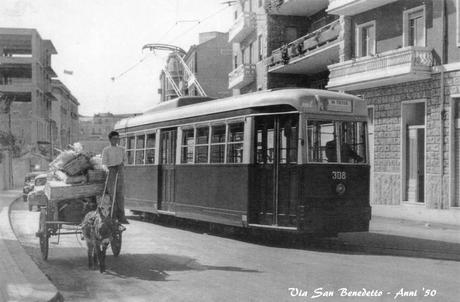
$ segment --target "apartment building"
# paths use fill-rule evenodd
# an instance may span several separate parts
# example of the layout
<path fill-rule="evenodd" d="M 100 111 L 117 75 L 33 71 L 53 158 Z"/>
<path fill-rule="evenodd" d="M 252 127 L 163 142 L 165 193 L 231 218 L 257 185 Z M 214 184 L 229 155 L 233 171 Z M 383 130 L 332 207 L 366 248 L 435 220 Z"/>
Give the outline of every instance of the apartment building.
<path fill-rule="evenodd" d="M 15 136 L 16 142 L 24 151 L 29 150 L 33 152 L 38 152 L 46 156 L 50 156 L 52 127 L 51 114 L 51 103 L 56 99 L 51 92 L 51 81 L 56 75 L 51 66 L 51 56 L 57 53 L 51 41 L 42 39 L 36 29 L 0 28 L 0 91 L 12 101 L 9 116 L 0 115 L 0 124 L 2 129 L 8 129 L 8 121 L 11 120 L 11 132 Z"/>
<path fill-rule="evenodd" d="M 339 62 L 342 37 L 340 17 L 326 13 L 328 1 L 314 0 L 310 1 L 300 0 L 281 1 L 277 0 L 243 0 L 234 5 L 234 23 L 229 32 L 229 41 L 233 43 L 233 69 L 229 76 L 229 88 L 233 89 L 233 94 L 240 94 L 265 89 L 284 87 L 293 87 L 324 88 L 327 83 L 329 72 L 327 66 L 332 63 Z"/>
<path fill-rule="evenodd" d="M 229 39 L 233 44 L 233 70 L 229 75 L 229 87 L 237 94 L 279 87 L 306 87 L 348 92 L 362 97 L 368 102 L 371 168 L 371 203 L 375 215 L 451 223 L 458 223 L 460 200 L 460 81 L 460 1 L 434 0 L 382 0 L 378 1 L 344 0 L 241 0 L 234 5 L 234 23 L 229 33 Z"/>
<path fill-rule="evenodd" d="M 57 101 L 52 102 L 52 122 L 53 120 L 52 129 L 52 136 L 53 146 L 61 150 L 70 144 L 72 144 L 78 140 L 79 134 L 79 117 L 78 110 L 79 102 L 72 94 L 68 88 L 59 80 L 53 79 L 51 84 L 52 88 L 52 92 Z"/>
<path fill-rule="evenodd" d="M 183 66 L 176 55 L 169 55 L 165 68 L 169 74 L 172 80 L 183 95 L 195 96 L 200 95 L 200 88 L 208 97 L 220 98 L 230 96 L 232 93 L 228 86 L 228 73 L 230 72 L 232 64 L 232 47 L 228 40 L 228 33 L 214 32 L 205 32 L 199 34 L 199 43 L 190 47 L 190 49 L 181 57 L 194 76 L 201 87 L 198 87 L 196 84 L 184 70 Z M 163 70 L 160 75 L 160 86 L 159 93 L 161 96 L 161 102 L 176 98 L 177 94 L 173 87 L 171 82 L 167 79 L 167 75 Z"/>
<path fill-rule="evenodd" d="M 458 209 L 460 205 L 460 98 L 460 54 L 459 1 L 432 0 L 422 1 L 415 0 L 357 1 L 334 0 L 329 2 L 328 13 L 343 16 L 349 33 L 344 43 L 344 54 L 340 62 L 329 66 L 330 74 L 328 89 L 345 91 L 362 96 L 368 102 L 370 141 L 372 151 L 373 193 L 372 199 L 374 211 L 398 217 L 421 218 L 425 220 L 459 220 Z"/>

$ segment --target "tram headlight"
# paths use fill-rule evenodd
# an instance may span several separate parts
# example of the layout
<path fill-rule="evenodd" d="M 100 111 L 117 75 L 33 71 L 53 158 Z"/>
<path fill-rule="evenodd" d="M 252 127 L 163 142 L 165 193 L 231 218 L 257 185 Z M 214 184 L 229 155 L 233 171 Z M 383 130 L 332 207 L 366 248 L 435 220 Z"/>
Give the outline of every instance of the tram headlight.
<path fill-rule="evenodd" d="M 336 193 L 339 195 L 343 195 L 346 191 L 346 186 L 342 183 L 338 183 L 336 187 Z"/>

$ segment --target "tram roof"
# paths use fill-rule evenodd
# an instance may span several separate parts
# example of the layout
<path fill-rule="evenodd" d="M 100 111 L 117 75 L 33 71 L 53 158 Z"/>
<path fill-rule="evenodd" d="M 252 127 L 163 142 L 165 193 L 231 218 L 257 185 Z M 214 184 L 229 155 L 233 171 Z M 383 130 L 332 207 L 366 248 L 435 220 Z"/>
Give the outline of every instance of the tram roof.
<path fill-rule="evenodd" d="M 207 97 L 183 97 L 162 103 L 146 111 L 142 114 L 137 116 L 123 119 L 116 123 L 114 128 L 119 130 L 121 129 L 168 121 L 201 116 L 244 109 L 283 105 L 289 105 L 298 111 L 305 111 L 305 103 L 311 103 L 311 99 L 324 98 L 348 100 L 364 104 L 364 101 L 357 97 L 352 95 L 324 90 L 312 89 L 280 89 L 278 90 L 267 90 L 219 99 L 214 99 Z"/>

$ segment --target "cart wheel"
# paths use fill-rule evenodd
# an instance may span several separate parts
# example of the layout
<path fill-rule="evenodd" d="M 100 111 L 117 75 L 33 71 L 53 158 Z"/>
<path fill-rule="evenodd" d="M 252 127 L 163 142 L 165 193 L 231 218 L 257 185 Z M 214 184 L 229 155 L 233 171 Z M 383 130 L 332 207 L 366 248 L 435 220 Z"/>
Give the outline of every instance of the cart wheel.
<path fill-rule="evenodd" d="M 113 253 L 114 256 L 116 257 L 120 254 L 122 242 L 122 233 L 120 232 L 116 232 L 113 237 L 112 241 L 111 242 L 111 249 Z"/>
<path fill-rule="evenodd" d="M 40 213 L 40 217 L 39 236 L 40 248 L 43 261 L 48 259 L 49 243 L 49 234 L 48 229 L 46 225 L 46 213 L 45 209 L 42 209 Z"/>

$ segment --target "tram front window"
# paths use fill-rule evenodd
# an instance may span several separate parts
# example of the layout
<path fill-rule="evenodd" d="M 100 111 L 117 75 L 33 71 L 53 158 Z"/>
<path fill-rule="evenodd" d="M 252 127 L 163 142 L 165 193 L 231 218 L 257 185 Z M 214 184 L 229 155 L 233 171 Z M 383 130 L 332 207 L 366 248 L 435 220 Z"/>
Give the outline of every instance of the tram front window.
<path fill-rule="evenodd" d="M 366 145 L 365 136 L 366 138 L 365 123 L 363 122 L 341 122 L 340 125 L 341 133 L 340 137 L 342 142 L 341 146 L 341 162 L 348 163 L 359 163 L 366 162 Z"/>
<path fill-rule="evenodd" d="M 366 161 L 365 126 L 365 122 L 348 122 L 326 121 L 308 121 L 307 128 L 308 150 L 308 162 L 337 163 L 361 163 Z M 340 158 L 339 151 L 337 147 L 337 142 L 340 142 Z"/>

